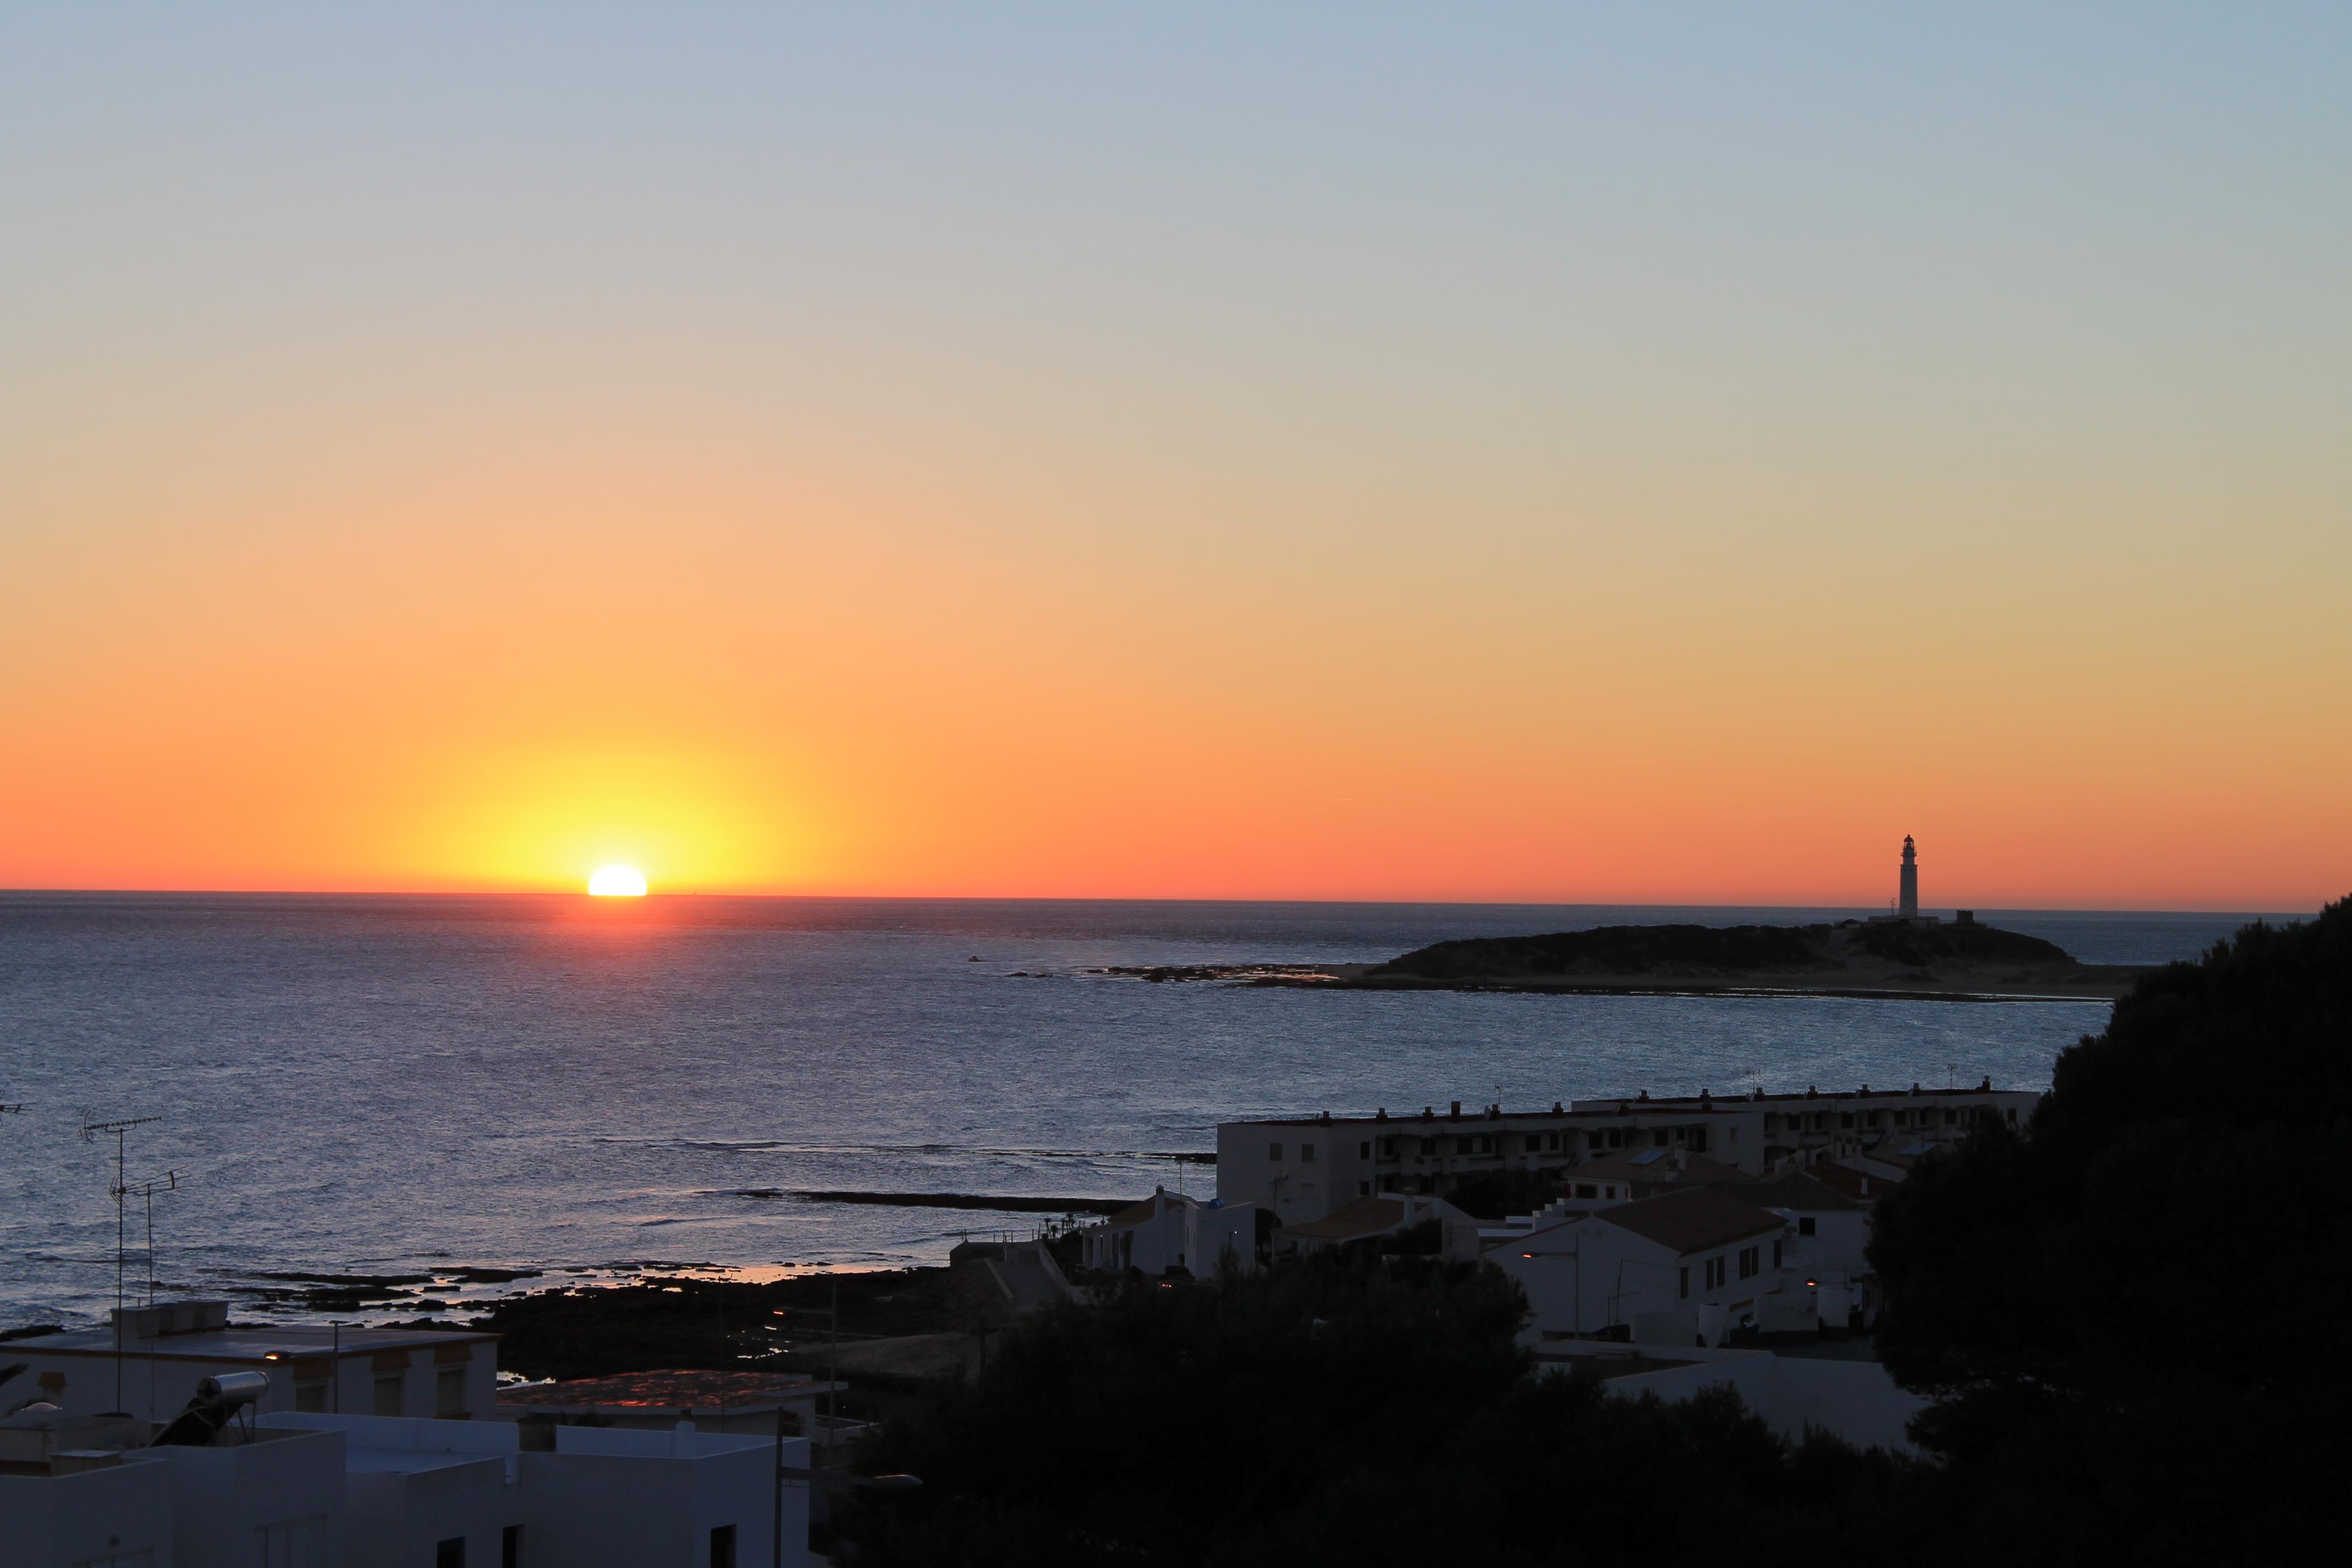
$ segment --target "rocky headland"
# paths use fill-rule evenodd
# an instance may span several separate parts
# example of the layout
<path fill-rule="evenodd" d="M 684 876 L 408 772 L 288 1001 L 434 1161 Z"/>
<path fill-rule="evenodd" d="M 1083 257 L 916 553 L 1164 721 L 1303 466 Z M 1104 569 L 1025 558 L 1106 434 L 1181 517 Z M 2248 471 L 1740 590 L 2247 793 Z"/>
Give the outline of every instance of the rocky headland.
<path fill-rule="evenodd" d="M 2147 967 L 2084 963 L 2050 941 L 1974 922 L 1850 921 L 1800 926 L 1617 926 L 1529 936 L 1466 939 L 1439 942 L 1380 963 L 1313 966 L 1189 966 L 1180 971 L 1123 971 L 1150 980 L 1223 980 L 1252 984 L 1319 989 L 1487 991 L 1609 994 L 1786 994 L 1973 1000 L 2045 998 L 2096 1000 L 2118 997 Z"/>

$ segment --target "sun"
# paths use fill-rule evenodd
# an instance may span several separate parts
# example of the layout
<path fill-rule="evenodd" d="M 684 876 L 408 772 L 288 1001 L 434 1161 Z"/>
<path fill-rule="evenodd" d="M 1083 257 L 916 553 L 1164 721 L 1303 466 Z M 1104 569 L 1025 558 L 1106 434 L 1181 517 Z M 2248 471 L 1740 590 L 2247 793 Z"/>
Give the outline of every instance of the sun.
<path fill-rule="evenodd" d="M 592 897 L 643 897 L 647 891 L 646 880 L 641 871 L 630 865 L 612 864 L 597 868 L 589 879 L 588 891 Z"/>

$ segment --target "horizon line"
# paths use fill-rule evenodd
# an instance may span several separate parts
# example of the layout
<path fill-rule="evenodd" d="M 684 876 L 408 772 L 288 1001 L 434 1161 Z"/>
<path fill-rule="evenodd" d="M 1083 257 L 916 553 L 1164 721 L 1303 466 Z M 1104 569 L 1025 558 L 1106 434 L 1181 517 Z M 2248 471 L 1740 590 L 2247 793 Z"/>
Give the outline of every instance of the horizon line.
<path fill-rule="evenodd" d="M 1830 912 L 1880 911 L 1879 903 L 1782 903 L 1708 900 L 1431 898 L 1362 898 L 1167 895 L 784 892 L 688 889 L 654 891 L 628 900 L 596 899 L 581 889 L 569 888 L 430 889 L 0 887 L 0 899 L 44 897 L 407 899 L 558 899 L 617 908 L 664 900 L 699 899 L 820 902 L 1234 904 L 1351 907 L 1515 908 L 1619 908 L 1719 910 L 1778 910 Z M 2032 914 L 2156 914 L 2315 917 L 2326 905 L 2295 909 L 2217 904 L 2153 905 L 2000 904 L 1980 903 L 1928 906 L 1930 915 L 1945 910 Z"/>

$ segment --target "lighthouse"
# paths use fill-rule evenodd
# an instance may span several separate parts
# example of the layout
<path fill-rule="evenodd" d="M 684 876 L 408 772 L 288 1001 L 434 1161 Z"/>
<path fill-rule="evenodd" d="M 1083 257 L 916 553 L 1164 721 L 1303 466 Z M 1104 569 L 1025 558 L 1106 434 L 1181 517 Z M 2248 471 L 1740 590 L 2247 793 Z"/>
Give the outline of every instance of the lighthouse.
<path fill-rule="evenodd" d="M 1916 850 L 1912 837 L 1906 835 L 1903 844 L 1899 887 L 1899 918 L 1907 921 L 1916 920 L 1918 916 L 1918 894 Z"/>

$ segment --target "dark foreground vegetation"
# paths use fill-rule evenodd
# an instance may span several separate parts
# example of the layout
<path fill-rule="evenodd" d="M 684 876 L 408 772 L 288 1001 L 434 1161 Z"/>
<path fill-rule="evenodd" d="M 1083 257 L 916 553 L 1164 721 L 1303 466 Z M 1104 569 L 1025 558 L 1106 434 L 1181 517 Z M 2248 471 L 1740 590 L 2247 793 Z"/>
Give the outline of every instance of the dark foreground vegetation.
<path fill-rule="evenodd" d="M 1499 1274 L 1410 1258 L 1330 1263 L 1216 1288 L 1132 1284 L 1100 1310 L 1060 1310 L 1010 1331 L 982 1374 L 914 1401 L 860 1455 L 862 1468 L 920 1474 L 924 1491 L 868 1497 L 837 1518 L 835 1549 L 861 1564 L 1283 1564 L 1644 1563 L 2193 1563 L 2294 1561 L 2340 1551 L 2347 1492 L 2333 1447 L 2348 1392 L 2339 1338 L 2352 1170 L 2352 903 L 2304 926 L 2248 930 L 2205 958 L 2151 974 L 2117 1007 L 2109 1031 L 2063 1056 L 2052 1096 L 2022 1137 L 1995 1130 L 1916 1175 L 1882 1205 L 1874 1258 L 1892 1300 L 1881 1349 L 1897 1379 L 1942 1399 L 1916 1428 L 1930 1458 L 1907 1461 L 1818 1438 L 1785 1444 L 1727 1398 L 1669 1406 L 1616 1399 L 1571 1378 L 1535 1379 L 1512 1342 L 1521 1303 Z"/>
<path fill-rule="evenodd" d="M 1717 1552 L 1733 1542 L 1748 1563 L 1811 1563 L 1827 1542 L 1868 1543 L 1902 1522 L 1895 1509 L 1915 1468 L 1822 1440 L 1790 1448 L 1727 1398 L 1670 1407 L 1610 1399 L 1590 1382 L 1532 1379 L 1512 1337 L 1523 1309 L 1516 1286 L 1494 1270 L 1403 1258 L 1374 1268 L 1323 1264 L 1221 1287 L 1131 1286 L 1104 1308 L 1066 1308 L 1014 1331 L 975 1382 L 946 1390 L 883 1430 L 863 1464 L 922 1475 L 927 1489 L 851 1510 L 840 1523 L 840 1545 L 861 1564 L 1286 1564 L 1474 1562 L 1486 1565 L 1554 1563 L 1567 1553 L 1656 1562 Z"/>

